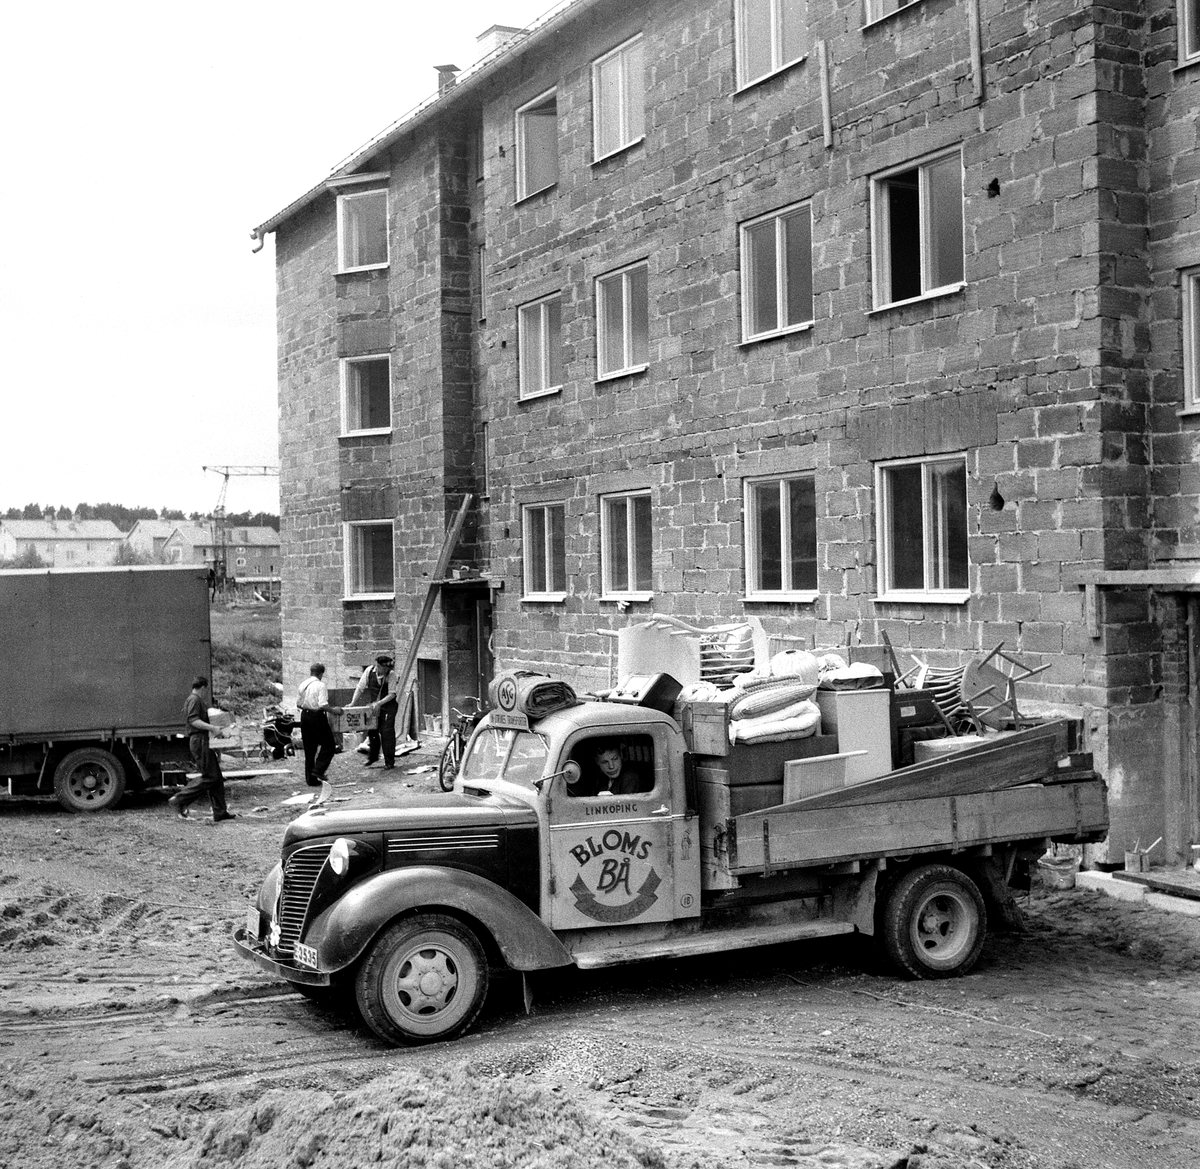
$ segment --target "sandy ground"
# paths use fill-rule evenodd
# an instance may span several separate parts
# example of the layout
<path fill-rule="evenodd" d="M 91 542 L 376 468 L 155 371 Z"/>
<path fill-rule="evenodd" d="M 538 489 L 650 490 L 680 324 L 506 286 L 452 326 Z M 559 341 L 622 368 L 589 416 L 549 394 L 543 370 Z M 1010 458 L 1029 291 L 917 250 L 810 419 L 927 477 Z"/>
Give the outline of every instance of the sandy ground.
<path fill-rule="evenodd" d="M 990 939 L 977 971 L 965 979 L 914 984 L 881 968 L 862 939 L 844 939 L 587 973 L 549 973 L 533 979 L 534 1012 L 525 1015 L 519 979 L 497 978 L 479 1028 L 456 1042 L 412 1050 L 386 1049 L 351 1015 L 311 1003 L 239 958 L 228 940 L 261 876 L 275 860 L 301 770 L 288 759 L 290 774 L 230 782 L 230 803 L 240 819 L 220 825 L 175 820 L 159 794 L 133 797 L 115 813 L 73 816 L 49 804 L 0 804 L 0 1165 L 1 1169 L 190 1167 L 453 1166 L 797 1166 L 828 1169 L 995 1167 L 1002 1169 L 1180 1169 L 1200 1163 L 1200 921 L 1075 891 L 1036 891 L 1023 902 L 1029 931 Z M 403 757 L 394 773 L 362 769 L 360 755 L 339 755 L 331 771 L 342 808 L 383 799 L 396 790 L 433 790 L 433 751 Z"/>

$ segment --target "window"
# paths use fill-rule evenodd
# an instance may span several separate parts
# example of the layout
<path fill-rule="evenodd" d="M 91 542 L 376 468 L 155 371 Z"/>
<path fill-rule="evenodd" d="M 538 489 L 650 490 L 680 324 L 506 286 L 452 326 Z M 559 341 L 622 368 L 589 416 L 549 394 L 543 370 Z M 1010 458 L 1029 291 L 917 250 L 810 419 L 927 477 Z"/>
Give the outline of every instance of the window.
<path fill-rule="evenodd" d="M 743 337 L 747 340 L 773 335 L 810 323 L 813 318 L 811 211 L 807 204 L 775 213 L 744 225 L 741 231 L 741 248 L 743 295 Z"/>
<path fill-rule="evenodd" d="M 387 190 L 382 189 L 338 197 L 338 224 L 340 271 L 348 271 L 386 267 L 389 259 L 387 229 Z"/>
<path fill-rule="evenodd" d="M 523 507 L 522 517 L 524 560 L 524 595 L 526 599 L 562 600 L 566 593 L 565 548 L 565 507 L 562 503 Z"/>
<path fill-rule="evenodd" d="M 602 593 L 605 599 L 648 599 L 652 593 L 651 553 L 652 541 L 650 492 L 630 492 L 601 497 Z"/>
<path fill-rule="evenodd" d="M 519 395 L 522 400 L 558 391 L 563 382 L 561 331 L 561 295 L 555 294 L 520 307 L 518 311 Z"/>
<path fill-rule="evenodd" d="M 746 481 L 745 487 L 747 596 L 752 598 L 781 599 L 789 596 L 813 599 L 817 589 L 815 482 L 811 475 Z"/>
<path fill-rule="evenodd" d="M 901 10 L 916 2 L 916 0 L 868 0 L 867 11 L 868 22 L 876 21 Z"/>
<path fill-rule="evenodd" d="M 597 161 L 629 146 L 644 136 L 644 77 L 642 40 L 639 35 L 593 63 L 593 95 L 594 157 Z"/>
<path fill-rule="evenodd" d="M 1200 268 L 1182 272 L 1181 285 L 1183 307 L 1184 410 L 1200 412 Z"/>
<path fill-rule="evenodd" d="M 957 151 L 874 179 L 872 185 L 872 209 L 874 225 L 874 303 L 878 307 L 960 288 L 964 279 L 963 236 L 963 188 L 961 154 Z"/>
<path fill-rule="evenodd" d="M 738 85 L 744 87 L 799 60 L 804 54 L 805 16 L 805 0 L 738 0 L 736 8 L 736 26 Z"/>
<path fill-rule="evenodd" d="M 392 520 L 374 522 L 359 522 L 346 524 L 346 594 L 351 597 L 394 596 L 393 533 Z"/>
<path fill-rule="evenodd" d="M 599 377 L 617 376 L 644 369 L 648 363 L 649 348 L 648 339 L 648 265 L 640 263 L 597 279 L 597 356 Z"/>
<path fill-rule="evenodd" d="M 917 459 L 876 466 L 877 530 L 882 598 L 964 600 L 969 596 L 966 509 L 966 471 L 964 455 Z"/>
<path fill-rule="evenodd" d="M 1200 59 L 1200 0 L 1178 0 L 1178 16 L 1179 58 L 1181 62 Z"/>
<path fill-rule="evenodd" d="M 387 433 L 391 426 L 390 358 L 386 355 L 349 358 L 341 360 L 342 418 L 343 434 L 370 433 Z"/>
<path fill-rule="evenodd" d="M 517 199 L 523 199 L 555 184 L 558 179 L 558 136 L 556 91 L 550 91 L 519 109 L 516 114 L 516 147 Z"/>

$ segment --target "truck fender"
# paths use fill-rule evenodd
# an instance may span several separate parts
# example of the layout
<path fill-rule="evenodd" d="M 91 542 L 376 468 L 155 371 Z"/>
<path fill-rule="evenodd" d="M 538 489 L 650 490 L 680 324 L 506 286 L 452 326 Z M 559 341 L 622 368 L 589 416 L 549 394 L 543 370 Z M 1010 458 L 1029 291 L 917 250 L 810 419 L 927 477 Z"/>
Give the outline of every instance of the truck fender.
<path fill-rule="evenodd" d="M 477 921 L 491 935 L 506 963 L 515 970 L 532 970 L 570 965 L 574 961 L 557 936 L 521 901 L 505 889 L 482 877 L 459 869 L 431 866 L 415 866 L 383 872 L 352 887 L 346 894 L 316 917 L 303 940 L 317 951 L 319 970 L 335 973 L 355 963 L 382 929 L 396 917 L 410 910 L 449 910 Z"/>

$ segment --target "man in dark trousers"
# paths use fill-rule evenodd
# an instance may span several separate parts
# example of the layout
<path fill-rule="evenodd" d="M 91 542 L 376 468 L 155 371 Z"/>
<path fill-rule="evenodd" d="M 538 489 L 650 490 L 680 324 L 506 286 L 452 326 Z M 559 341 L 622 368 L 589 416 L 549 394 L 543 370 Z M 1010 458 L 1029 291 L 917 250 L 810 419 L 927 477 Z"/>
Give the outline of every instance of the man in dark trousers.
<path fill-rule="evenodd" d="M 374 666 L 364 671 L 358 683 L 351 703 L 354 707 L 371 704 L 378 707 L 378 724 L 376 730 L 368 731 L 368 754 L 363 766 L 369 767 L 378 759 L 382 750 L 385 770 L 394 767 L 396 745 L 395 726 L 398 709 L 398 696 L 395 691 L 394 660 L 391 654 L 381 653 L 376 658 Z"/>
<path fill-rule="evenodd" d="M 317 787 L 325 780 L 327 769 L 335 754 L 336 746 L 333 732 L 326 714 L 340 714 L 343 708 L 331 706 L 327 688 L 323 681 L 325 666 L 319 662 L 310 665 L 310 676 L 299 687 L 297 706 L 300 712 L 300 722 L 305 762 L 306 785 Z"/>
<path fill-rule="evenodd" d="M 212 817 L 214 824 L 237 817 L 227 810 L 224 791 L 224 781 L 217 756 L 209 747 L 209 732 L 218 729 L 206 720 L 208 712 L 204 694 L 209 684 L 208 679 L 199 675 L 193 679 L 191 691 L 184 703 L 183 716 L 189 751 L 193 762 L 200 774 L 167 801 L 181 819 L 187 819 L 189 806 L 203 794 L 207 793 L 212 807 Z"/>

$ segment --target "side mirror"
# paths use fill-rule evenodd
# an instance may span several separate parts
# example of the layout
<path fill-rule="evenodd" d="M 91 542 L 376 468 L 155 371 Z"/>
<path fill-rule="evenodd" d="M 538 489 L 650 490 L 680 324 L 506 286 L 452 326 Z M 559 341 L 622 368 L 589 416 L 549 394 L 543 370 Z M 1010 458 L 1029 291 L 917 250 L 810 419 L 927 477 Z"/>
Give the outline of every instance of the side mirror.
<path fill-rule="evenodd" d="M 551 784 L 553 780 L 561 777 L 565 779 L 568 785 L 575 785 L 581 777 L 581 768 L 575 760 L 568 760 L 561 771 L 553 773 L 534 780 L 534 785 L 540 793 L 545 786 Z"/>

